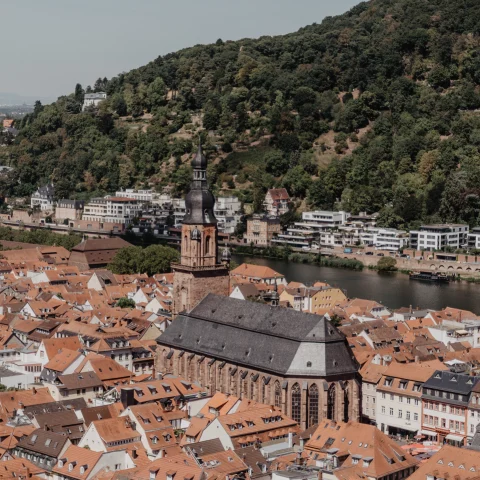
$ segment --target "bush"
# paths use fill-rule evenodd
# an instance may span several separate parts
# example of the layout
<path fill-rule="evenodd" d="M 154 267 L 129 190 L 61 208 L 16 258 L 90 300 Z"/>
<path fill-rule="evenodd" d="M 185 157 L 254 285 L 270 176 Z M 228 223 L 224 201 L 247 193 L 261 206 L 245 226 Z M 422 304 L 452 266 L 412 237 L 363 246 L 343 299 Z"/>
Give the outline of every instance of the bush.
<path fill-rule="evenodd" d="M 122 297 L 116 302 L 116 306 L 120 308 L 135 308 L 136 306 L 135 301 L 132 299 L 126 297 Z"/>
<path fill-rule="evenodd" d="M 389 257 L 382 257 L 377 264 L 377 269 L 380 271 L 394 271 L 397 269 L 396 266 L 397 262 L 395 258 Z"/>

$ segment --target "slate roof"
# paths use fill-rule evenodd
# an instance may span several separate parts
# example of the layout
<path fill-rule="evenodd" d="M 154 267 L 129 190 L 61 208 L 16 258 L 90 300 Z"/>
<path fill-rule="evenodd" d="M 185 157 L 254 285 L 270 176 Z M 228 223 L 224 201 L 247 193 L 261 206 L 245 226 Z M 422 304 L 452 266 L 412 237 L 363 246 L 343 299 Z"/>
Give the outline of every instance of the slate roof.
<path fill-rule="evenodd" d="M 184 449 L 190 449 L 197 456 L 201 457 L 205 455 L 210 455 L 216 453 L 225 451 L 225 450 L 219 438 L 214 438 L 214 439 L 193 443 L 189 443 L 184 445 Z"/>
<path fill-rule="evenodd" d="M 322 316 L 225 297 L 209 294 L 189 313 L 180 314 L 157 340 L 158 344 L 185 350 L 266 371 L 287 375 L 301 375 L 317 377 L 356 373 L 357 365 L 343 335 Z"/>
<path fill-rule="evenodd" d="M 49 431 L 44 430 L 40 428 L 31 433 L 30 435 L 22 437 L 19 441 L 17 445 L 19 447 L 42 454 L 47 455 L 51 457 L 58 458 L 64 446 L 67 442 L 69 440 L 67 436 Z"/>
<path fill-rule="evenodd" d="M 95 372 L 90 371 L 90 372 L 68 374 L 66 375 L 60 375 L 58 378 L 64 387 L 69 390 L 85 388 L 90 388 L 103 385 L 103 382 L 99 378 Z M 59 387 L 62 388 L 62 386 Z"/>
<path fill-rule="evenodd" d="M 467 375 L 455 373 L 448 371 L 437 371 L 423 384 L 423 391 L 428 388 L 438 390 L 469 395 L 476 384 L 480 379 L 480 377 L 474 377 Z"/>
<path fill-rule="evenodd" d="M 54 402 L 51 402 L 28 406 L 24 408 L 24 412 L 29 418 L 33 418 L 36 415 L 57 412 L 61 412 L 69 410 L 80 410 L 87 407 L 87 405 L 84 398 L 75 398 L 77 399 L 62 400 Z"/>

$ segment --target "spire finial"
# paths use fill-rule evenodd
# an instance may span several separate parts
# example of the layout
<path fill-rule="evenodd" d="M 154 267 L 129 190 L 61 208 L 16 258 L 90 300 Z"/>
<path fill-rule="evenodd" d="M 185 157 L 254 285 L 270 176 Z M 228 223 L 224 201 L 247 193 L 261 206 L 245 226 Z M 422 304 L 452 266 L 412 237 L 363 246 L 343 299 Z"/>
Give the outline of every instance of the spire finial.
<path fill-rule="evenodd" d="M 198 149 L 196 154 L 193 160 L 192 161 L 192 167 L 195 169 L 207 170 L 207 160 L 203 152 L 202 144 L 200 134 L 199 136 Z"/>

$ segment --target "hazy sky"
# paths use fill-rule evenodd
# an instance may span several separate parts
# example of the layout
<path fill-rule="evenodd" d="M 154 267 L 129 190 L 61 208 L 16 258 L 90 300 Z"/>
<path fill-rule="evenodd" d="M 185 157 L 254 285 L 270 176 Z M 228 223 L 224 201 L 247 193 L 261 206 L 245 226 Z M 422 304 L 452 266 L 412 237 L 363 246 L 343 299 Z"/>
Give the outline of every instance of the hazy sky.
<path fill-rule="evenodd" d="M 0 91 L 34 96 L 53 97 L 72 92 L 76 83 L 91 84 L 99 77 L 109 77 L 145 64 L 160 55 L 199 43 L 211 43 L 220 38 L 224 40 L 288 33 L 315 22 L 320 23 L 325 16 L 340 14 L 357 4 L 359 0 L 225 0 L 82 0 L 23 0 L 11 2 L 1 2 L 0 27 L 4 47 L 0 59 Z"/>

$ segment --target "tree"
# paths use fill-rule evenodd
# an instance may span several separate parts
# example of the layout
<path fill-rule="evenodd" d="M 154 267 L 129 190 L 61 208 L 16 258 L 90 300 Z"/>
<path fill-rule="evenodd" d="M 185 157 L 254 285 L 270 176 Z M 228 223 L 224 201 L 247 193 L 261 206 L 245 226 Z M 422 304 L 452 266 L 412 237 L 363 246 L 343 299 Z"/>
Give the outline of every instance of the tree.
<path fill-rule="evenodd" d="M 146 102 L 148 106 L 150 111 L 156 108 L 165 104 L 166 98 L 167 89 L 163 80 L 161 77 L 157 77 L 147 88 Z"/>
<path fill-rule="evenodd" d="M 132 100 L 131 113 L 134 118 L 141 116 L 144 114 L 143 107 L 140 98 L 137 94 L 134 94 Z"/>
<path fill-rule="evenodd" d="M 117 93 L 112 96 L 110 103 L 111 101 L 111 106 L 114 111 L 120 116 L 126 116 L 128 112 L 126 103 L 123 96 Z"/>
<path fill-rule="evenodd" d="M 333 326 L 337 327 L 341 326 L 341 323 L 342 319 L 338 315 L 334 314 L 330 317 L 330 322 Z"/>
<path fill-rule="evenodd" d="M 289 167 L 289 161 L 283 153 L 279 151 L 273 151 L 265 154 L 264 160 L 266 167 L 266 171 L 270 173 L 276 177 L 283 175 L 288 171 Z"/>
<path fill-rule="evenodd" d="M 142 250 L 140 247 L 130 246 L 121 249 L 117 252 L 111 263 L 109 264 L 108 269 L 117 274 L 124 274 L 143 273 L 140 271 L 140 267 L 142 260 Z"/>
<path fill-rule="evenodd" d="M 159 245 L 151 245 L 146 248 L 131 246 L 119 250 L 108 267 L 113 273 L 120 274 L 138 274 L 145 273 L 151 276 L 155 274 L 170 272 L 171 268 L 171 264 L 179 261 L 179 255 L 178 251 L 170 247 Z"/>
<path fill-rule="evenodd" d="M 283 179 L 282 184 L 289 192 L 292 196 L 299 197 L 304 197 L 308 189 L 312 182 L 311 176 L 299 165 L 289 170 Z"/>
<path fill-rule="evenodd" d="M 212 106 L 207 106 L 203 118 L 203 127 L 207 130 L 215 130 L 218 128 L 220 121 L 220 114 L 217 109 L 216 109 Z"/>
<path fill-rule="evenodd" d="M 123 308 L 135 308 L 136 304 L 135 305 L 135 300 L 132 298 L 123 297 L 118 299 L 116 304 L 115 305 L 116 307 Z"/>
<path fill-rule="evenodd" d="M 141 269 L 142 273 L 146 273 L 150 276 L 160 273 L 166 273 L 171 271 L 171 264 L 179 261 L 180 256 L 178 251 L 170 247 L 159 245 L 152 245 L 143 250 L 143 259 L 141 265 Z"/>
<path fill-rule="evenodd" d="M 78 103 L 82 104 L 84 100 L 84 95 L 85 93 L 83 89 L 81 84 L 77 83 L 75 87 L 75 90 L 74 95 L 75 99 Z"/>
<path fill-rule="evenodd" d="M 382 272 L 392 271 L 396 270 L 396 266 L 397 262 L 395 258 L 387 256 L 386 256 L 384 257 L 383 257 L 378 261 L 377 266 L 378 271 L 384 271 Z"/>

